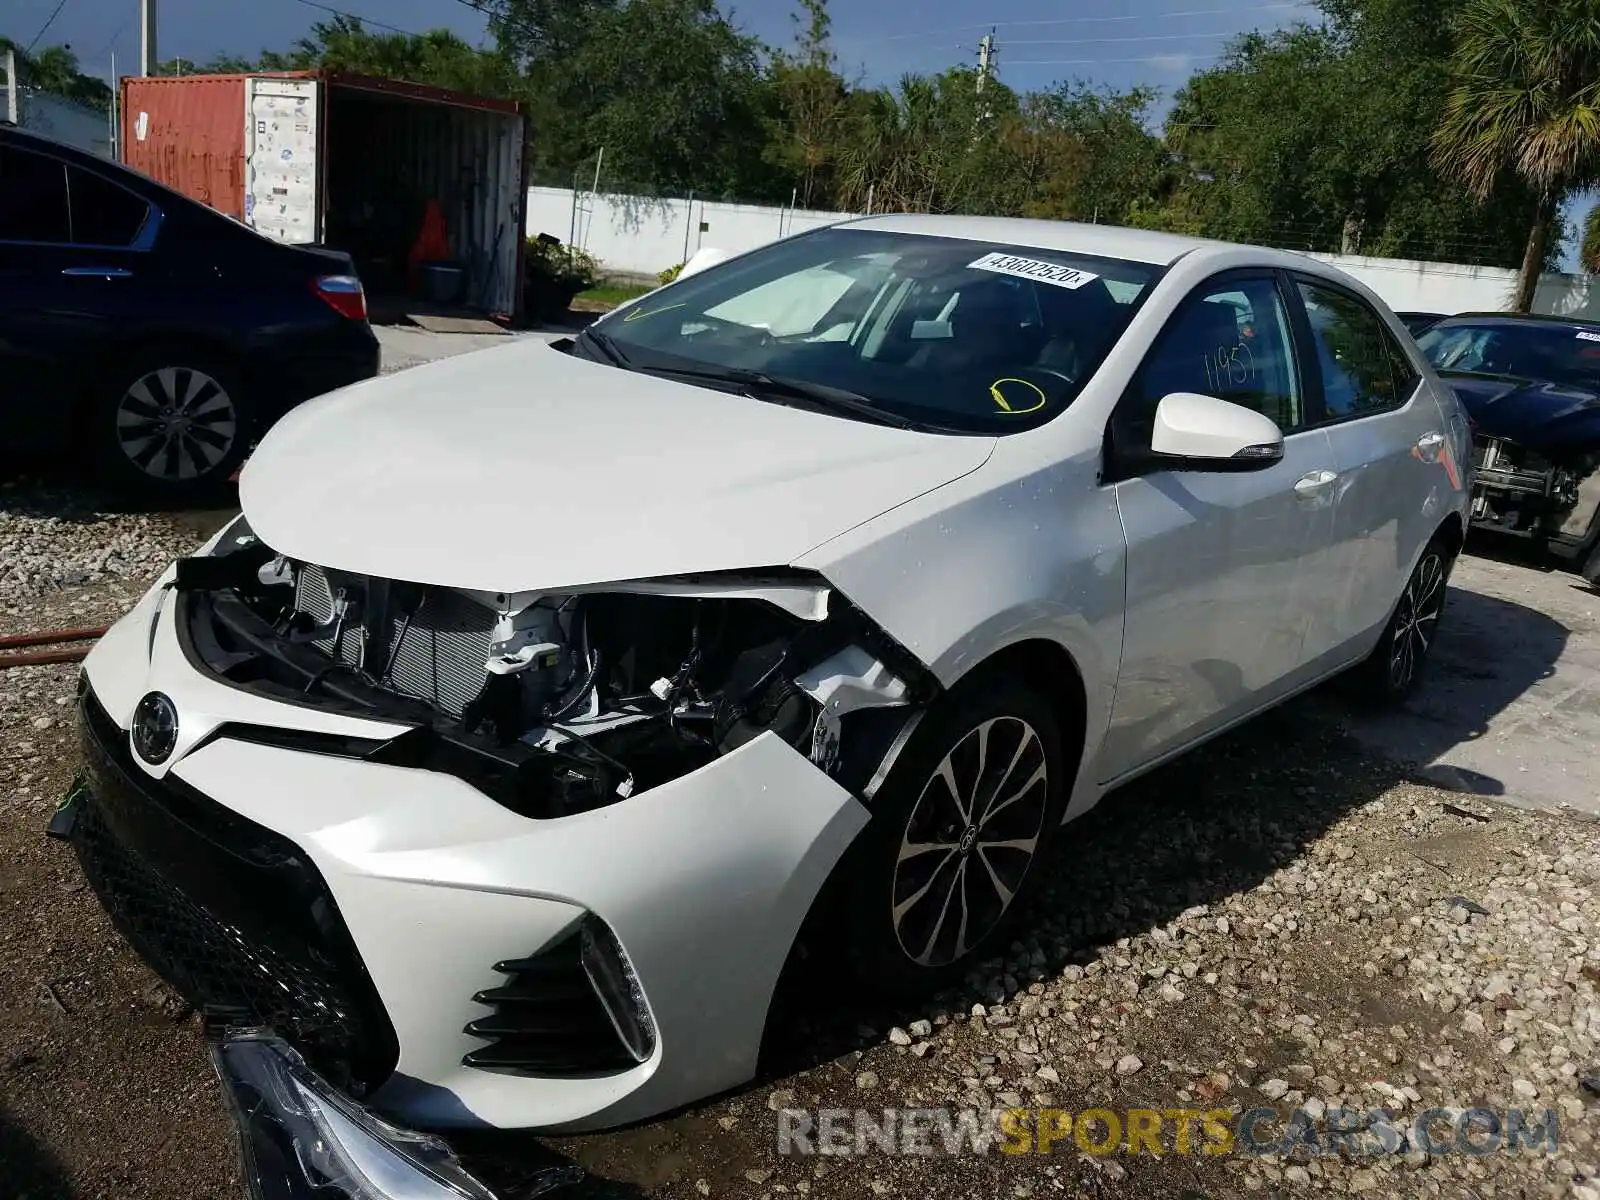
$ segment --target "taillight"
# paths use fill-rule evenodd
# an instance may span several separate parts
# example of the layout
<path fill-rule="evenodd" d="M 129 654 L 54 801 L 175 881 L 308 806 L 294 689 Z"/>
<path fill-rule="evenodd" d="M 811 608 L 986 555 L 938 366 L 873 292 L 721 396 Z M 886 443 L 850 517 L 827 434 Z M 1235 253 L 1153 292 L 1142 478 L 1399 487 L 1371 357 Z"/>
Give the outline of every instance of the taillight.
<path fill-rule="evenodd" d="M 312 279 L 312 289 L 322 299 L 343 316 L 352 320 L 365 321 L 368 315 L 363 286 L 358 277 L 351 275 L 326 275 Z"/>

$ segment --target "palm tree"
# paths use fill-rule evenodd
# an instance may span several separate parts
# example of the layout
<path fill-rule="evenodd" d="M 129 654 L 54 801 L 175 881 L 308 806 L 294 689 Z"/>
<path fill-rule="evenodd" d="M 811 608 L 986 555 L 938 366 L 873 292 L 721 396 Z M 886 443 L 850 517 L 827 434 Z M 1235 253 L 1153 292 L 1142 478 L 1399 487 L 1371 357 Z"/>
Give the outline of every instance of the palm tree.
<path fill-rule="evenodd" d="M 1468 0 L 1457 15 L 1452 83 L 1442 120 L 1432 139 L 1433 164 L 1444 174 L 1465 184 L 1480 200 L 1487 197 L 1505 170 L 1515 171 L 1538 195 L 1514 300 L 1514 310 L 1528 313 L 1564 198 L 1600 181 L 1600 0 Z"/>
<path fill-rule="evenodd" d="M 1580 265 L 1582 270 L 1591 274 L 1600 274 L 1600 200 L 1589 210 L 1585 223 L 1580 250 Z"/>

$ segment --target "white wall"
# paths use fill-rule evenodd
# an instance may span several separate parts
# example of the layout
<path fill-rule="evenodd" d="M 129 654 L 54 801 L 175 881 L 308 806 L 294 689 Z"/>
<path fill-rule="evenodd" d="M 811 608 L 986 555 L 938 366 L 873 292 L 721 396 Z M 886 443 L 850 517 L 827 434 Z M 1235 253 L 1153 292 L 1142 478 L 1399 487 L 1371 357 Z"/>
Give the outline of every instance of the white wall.
<path fill-rule="evenodd" d="M 685 260 L 704 245 L 734 255 L 793 233 L 849 218 L 857 214 L 628 196 L 608 196 L 542 187 L 529 189 L 527 231 L 530 236 L 543 232 L 577 244 L 595 256 L 605 268 L 620 275 L 652 276 Z M 1314 253 L 1312 257 L 1335 265 L 1368 285 L 1395 310 L 1449 313 L 1509 310 L 1518 273 L 1502 268 Z M 1589 276 L 1546 274 L 1542 279 L 1534 301 L 1537 312 L 1600 318 L 1600 289 Z"/>
<path fill-rule="evenodd" d="M 543 232 L 576 244 L 597 258 L 604 267 L 618 274 L 651 276 L 684 261 L 704 245 L 734 255 L 788 235 L 847 218 L 855 214 L 795 210 L 782 208 L 647 197 L 576 194 L 570 189 L 536 187 L 528 189 L 527 232 L 530 237 Z"/>
<path fill-rule="evenodd" d="M 1395 310 L 1445 313 L 1508 310 L 1512 305 L 1518 272 L 1512 269 L 1316 253 L 1308 256 L 1336 266 L 1367 284 Z M 1589 275 L 1551 274 L 1543 275 L 1535 295 L 1535 312 L 1600 319 L 1600 290 Z"/>

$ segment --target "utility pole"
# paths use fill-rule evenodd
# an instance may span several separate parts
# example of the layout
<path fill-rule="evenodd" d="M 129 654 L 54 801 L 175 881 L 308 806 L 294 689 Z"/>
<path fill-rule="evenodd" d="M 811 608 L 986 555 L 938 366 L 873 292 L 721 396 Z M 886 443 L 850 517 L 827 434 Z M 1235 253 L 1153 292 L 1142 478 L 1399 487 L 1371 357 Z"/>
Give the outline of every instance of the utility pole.
<path fill-rule="evenodd" d="M 158 66 L 157 37 L 157 0 L 139 0 L 140 36 L 140 75 L 146 77 L 151 76 Z"/>
<path fill-rule="evenodd" d="M 17 74 L 15 50 L 7 48 L 5 62 L 7 81 L 7 119 L 10 124 L 15 125 L 19 124 L 19 85 Z"/>
<path fill-rule="evenodd" d="M 979 44 L 979 71 L 977 83 L 977 90 L 980 94 L 984 89 L 985 83 L 993 74 L 994 66 L 994 57 L 996 52 L 994 31 L 983 37 Z"/>
<path fill-rule="evenodd" d="M 120 132 L 118 123 L 120 95 L 120 83 L 116 69 L 116 53 L 112 50 L 111 57 L 111 100 L 109 113 L 110 117 L 110 144 L 112 161 L 122 161 L 119 147 L 120 139 Z"/>

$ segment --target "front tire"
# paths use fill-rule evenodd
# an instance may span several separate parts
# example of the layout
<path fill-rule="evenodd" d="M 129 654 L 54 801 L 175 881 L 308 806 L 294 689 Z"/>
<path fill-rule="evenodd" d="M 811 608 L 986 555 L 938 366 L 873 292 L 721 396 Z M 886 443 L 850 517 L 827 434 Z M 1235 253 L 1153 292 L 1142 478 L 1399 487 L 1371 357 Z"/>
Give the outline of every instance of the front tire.
<path fill-rule="evenodd" d="M 1371 655 L 1352 672 L 1351 680 L 1358 698 L 1375 707 L 1397 707 L 1415 693 L 1439 629 L 1455 554 L 1444 540 L 1436 536 L 1425 548 L 1392 612 L 1391 618 Z"/>
<path fill-rule="evenodd" d="M 179 502 L 208 498 L 221 490 L 246 456 L 252 428 L 250 410 L 239 375 L 228 363 L 208 354 L 179 348 L 122 360 L 103 373 L 88 415 L 101 464 L 113 486 L 144 498 Z"/>
<path fill-rule="evenodd" d="M 873 802 L 873 816 L 847 863 L 847 902 L 841 921 L 851 973 L 871 991 L 889 997 L 911 996 L 943 987 L 1000 943 L 1003 933 L 1039 883 L 1041 859 L 1062 814 L 1068 789 L 1060 736 L 1054 711 L 1040 696 L 1019 684 L 995 680 L 956 689 L 925 715 Z"/>

